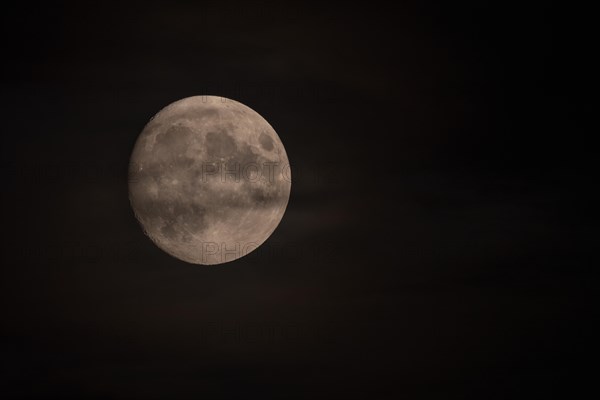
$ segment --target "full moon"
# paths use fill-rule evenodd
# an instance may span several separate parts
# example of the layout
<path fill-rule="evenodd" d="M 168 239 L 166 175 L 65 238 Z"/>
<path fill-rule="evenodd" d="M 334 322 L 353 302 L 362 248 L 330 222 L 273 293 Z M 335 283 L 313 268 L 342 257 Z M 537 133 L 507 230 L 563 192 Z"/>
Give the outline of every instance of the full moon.
<path fill-rule="evenodd" d="M 193 264 L 214 265 L 236 260 L 254 250 L 268 239 L 281 221 L 288 203 L 291 187 L 291 173 L 286 152 L 280 138 L 268 122 L 252 109 L 234 100 L 213 96 L 195 96 L 176 101 L 158 112 L 147 124 L 137 139 L 130 159 L 129 172 L 129 199 L 136 217 L 146 234 L 160 249 L 179 259 Z"/>

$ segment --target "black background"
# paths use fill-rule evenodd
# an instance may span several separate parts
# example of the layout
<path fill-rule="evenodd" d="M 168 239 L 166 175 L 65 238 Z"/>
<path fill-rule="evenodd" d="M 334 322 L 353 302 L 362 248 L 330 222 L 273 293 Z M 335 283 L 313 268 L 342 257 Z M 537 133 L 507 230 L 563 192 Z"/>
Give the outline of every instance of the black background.
<path fill-rule="evenodd" d="M 472 398 L 483 399 L 576 397 L 591 385 L 592 373 L 585 365 L 591 339 L 591 246 L 594 235 L 588 205 L 592 176 L 591 116 L 596 97 L 592 13 L 543 3 L 517 6 L 478 2 L 444 5 L 420 2 L 385 5 L 372 3 L 308 6 L 301 3 L 105 2 L 38 6 L 27 4 L 3 6 L 2 121 L 2 398 L 210 398 Z M 231 97 L 255 109 L 273 125 L 285 145 L 292 166 L 293 184 L 287 212 L 271 239 L 255 252 L 233 263 L 210 267 L 188 265 L 163 253 L 144 236 L 131 211 L 127 195 L 127 161 L 138 134 L 152 115 L 174 100 L 203 93 Z"/>

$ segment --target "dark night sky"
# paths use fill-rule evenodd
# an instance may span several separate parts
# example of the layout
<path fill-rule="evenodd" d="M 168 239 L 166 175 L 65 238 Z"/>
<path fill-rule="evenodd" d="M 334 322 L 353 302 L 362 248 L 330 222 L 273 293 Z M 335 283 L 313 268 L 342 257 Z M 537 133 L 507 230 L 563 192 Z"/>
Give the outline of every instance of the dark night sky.
<path fill-rule="evenodd" d="M 575 397 L 591 383 L 592 373 L 584 367 L 591 340 L 591 248 L 594 235 L 588 209 L 592 172 L 591 120 L 596 84 L 591 13 L 541 5 L 521 6 L 415 2 L 386 6 L 373 4 L 309 7 L 300 3 L 154 2 L 102 5 L 3 6 L 2 81 L 3 145 L 1 149 L 3 230 L 1 279 L 2 307 L 0 397 L 13 398 L 217 399 L 222 398 L 464 398 L 483 399 Z M 194 266 L 169 257 L 145 238 L 132 213 L 127 196 L 127 165 L 132 146 L 148 119 L 168 103 L 200 93 L 231 97 L 255 109 L 273 125 L 286 147 L 294 177 L 288 211 L 270 240 L 249 256 L 221 266 Z"/>

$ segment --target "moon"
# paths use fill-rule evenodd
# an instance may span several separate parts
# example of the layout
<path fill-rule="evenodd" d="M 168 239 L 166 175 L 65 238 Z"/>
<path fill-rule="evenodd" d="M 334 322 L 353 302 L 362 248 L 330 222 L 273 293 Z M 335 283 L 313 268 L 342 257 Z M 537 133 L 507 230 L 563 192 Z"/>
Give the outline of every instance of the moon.
<path fill-rule="evenodd" d="M 214 96 L 194 96 L 177 101 L 160 110 L 146 125 L 134 145 L 129 164 L 129 199 L 135 215 L 145 233 L 160 249 L 181 260 L 192 264 L 211 265 L 234 261 L 256 249 L 268 239 L 280 222 L 288 204 L 291 187 L 291 172 L 285 148 L 272 126 L 259 114 L 247 106 L 231 99 Z"/>

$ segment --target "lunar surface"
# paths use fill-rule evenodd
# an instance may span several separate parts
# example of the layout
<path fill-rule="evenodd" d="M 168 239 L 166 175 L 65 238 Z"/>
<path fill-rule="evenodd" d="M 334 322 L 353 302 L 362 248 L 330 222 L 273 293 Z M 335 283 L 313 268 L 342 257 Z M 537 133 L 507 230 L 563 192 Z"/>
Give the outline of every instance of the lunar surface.
<path fill-rule="evenodd" d="M 157 246 L 174 257 L 190 263 L 207 265 L 218 264 L 235 260 L 254 250 L 268 239 L 281 221 L 288 203 L 291 186 L 291 175 L 287 156 L 283 144 L 270 124 L 251 108 L 233 100 L 212 96 L 196 96 L 177 101 L 164 108 L 149 121 L 136 141 L 130 160 L 129 175 L 129 196 L 132 208 L 144 231 Z"/>

